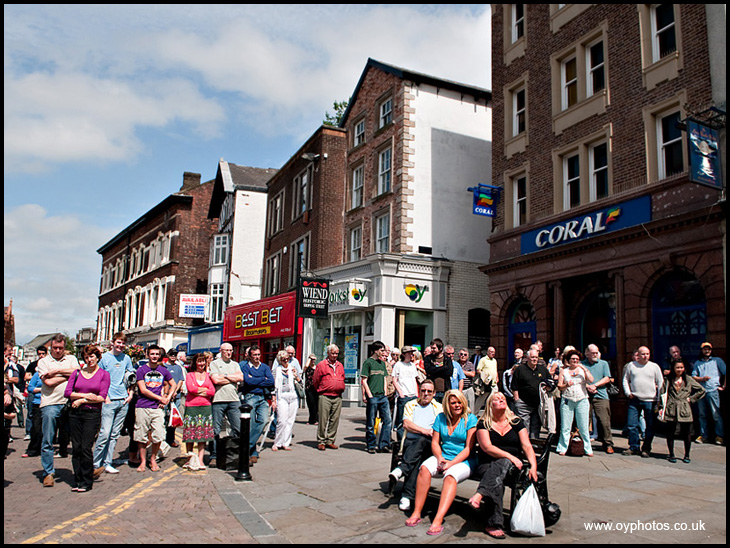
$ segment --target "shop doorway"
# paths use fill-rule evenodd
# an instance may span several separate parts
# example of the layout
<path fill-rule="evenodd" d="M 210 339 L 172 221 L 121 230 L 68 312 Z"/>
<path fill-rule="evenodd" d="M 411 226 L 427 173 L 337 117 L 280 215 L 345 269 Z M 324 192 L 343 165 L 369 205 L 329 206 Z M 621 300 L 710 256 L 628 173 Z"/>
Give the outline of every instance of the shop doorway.
<path fill-rule="evenodd" d="M 706 298 L 704 290 L 699 281 L 689 273 L 675 270 L 659 279 L 652 290 L 651 297 L 654 343 L 652 360 L 663 366 L 669 355 L 669 347 L 677 345 L 681 350 L 682 356 L 691 362 L 700 354 L 700 345 L 706 340 L 707 330 Z"/>
<path fill-rule="evenodd" d="M 536 316 L 534 308 L 531 302 L 525 298 L 512 305 L 508 314 L 509 321 L 508 328 L 508 355 L 511 356 L 516 348 L 520 348 L 526 352 L 537 339 L 536 332 Z"/>
<path fill-rule="evenodd" d="M 616 298 L 614 292 L 598 290 L 592 293 L 584 300 L 579 309 L 579 325 L 580 345 L 579 349 L 582 353 L 589 343 L 597 345 L 601 353 L 601 358 L 610 362 L 616 359 Z"/>

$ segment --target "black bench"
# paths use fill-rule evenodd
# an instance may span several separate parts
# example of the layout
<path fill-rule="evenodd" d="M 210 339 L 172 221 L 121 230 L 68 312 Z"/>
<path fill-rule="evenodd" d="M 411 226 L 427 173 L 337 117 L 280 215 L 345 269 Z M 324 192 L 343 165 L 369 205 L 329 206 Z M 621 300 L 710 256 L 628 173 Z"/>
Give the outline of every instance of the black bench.
<path fill-rule="evenodd" d="M 544 439 L 530 439 L 531 443 L 535 451 L 538 481 L 535 485 L 538 496 L 542 504 L 546 527 L 553 525 L 559 520 L 560 514 L 559 507 L 549 502 L 547 476 L 550 453 L 555 434 L 551 433 Z M 505 486 L 511 489 L 509 512 L 511 516 L 517 501 L 530 484 L 527 478 L 526 471 L 529 467 L 529 463 L 523 459 L 524 466 L 520 474 L 510 474 L 505 480 Z M 401 446 L 397 441 L 392 441 L 392 454 L 389 472 L 398 466 L 401 456 L 400 450 Z M 397 482 L 394 478 L 389 477 L 389 484 L 387 496 L 394 497 Z M 478 484 L 481 478 L 473 476 L 466 480 Z M 432 489 L 428 495 L 435 495 L 439 492 Z"/>

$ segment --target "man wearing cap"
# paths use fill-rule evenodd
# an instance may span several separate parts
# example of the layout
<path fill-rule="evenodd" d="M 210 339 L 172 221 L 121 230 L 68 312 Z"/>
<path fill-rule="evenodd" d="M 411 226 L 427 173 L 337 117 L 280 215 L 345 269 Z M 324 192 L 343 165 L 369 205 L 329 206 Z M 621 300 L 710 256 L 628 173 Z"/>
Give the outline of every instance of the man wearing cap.
<path fill-rule="evenodd" d="M 708 406 L 715 425 L 715 443 L 719 445 L 723 444 L 723 422 L 720 407 L 720 399 L 718 391 L 724 391 L 726 384 L 726 364 L 721 358 L 712 356 L 712 345 L 708 341 L 701 344 L 701 358 L 694 363 L 692 374 L 693 378 L 706 390 L 706 396 L 698 401 L 700 431 L 700 435 L 696 440 L 697 444 L 709 440 L 707 422 Z"/>
<path fill-rule="evenodd" d="M 418 370 L 412 359 L 416 348 L 407 345 L 402 347 L 400 351 L 401 359 L 393 366 L 393 382 L 398 396 L 395 425 L 398 442 L 401 441 L 403 433 L 403 417 L 405 405 L 409 402 L 417 398 L 418 392 L 417 378 Z"/>

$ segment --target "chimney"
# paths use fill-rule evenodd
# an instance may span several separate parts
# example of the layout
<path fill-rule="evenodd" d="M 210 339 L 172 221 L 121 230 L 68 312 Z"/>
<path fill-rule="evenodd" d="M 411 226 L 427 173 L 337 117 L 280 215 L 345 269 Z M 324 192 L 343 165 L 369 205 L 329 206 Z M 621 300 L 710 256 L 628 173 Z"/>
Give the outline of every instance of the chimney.
<path fill-rule="evenodd" d="M 201 174 L 197 173 L 188 172 L 184 172 L 183 177 L 183 184 L 180 190 L 182 192 L 196 187 L 201 184 Z"/>

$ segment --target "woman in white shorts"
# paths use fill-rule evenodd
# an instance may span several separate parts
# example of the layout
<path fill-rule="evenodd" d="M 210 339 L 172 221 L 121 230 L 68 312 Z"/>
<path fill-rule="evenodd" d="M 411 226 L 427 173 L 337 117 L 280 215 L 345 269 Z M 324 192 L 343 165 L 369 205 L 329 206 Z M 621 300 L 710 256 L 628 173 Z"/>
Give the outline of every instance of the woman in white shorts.
<path fill-rule="evenodd" d="M 476 466 L 476 460 L 472 454 L 475 446 L 477 417 L 471 413 L 464 395 L 458 390 L 449 390 L 444 396 L 444 411 L 437 416 L 433 425 L 432 448 L 433 455 L 421 465 L 417 482 L 414 511 L 405 524 L 411 528 L 417 525 L 423 520 L 421 515 L 433 477 L 443 475 L 444 481 L 437 513 L 427 533 L 429 535 L 439 535 L 443 530 L 443 520 L 455 497 L 458 483 L 470 477 L 472 471 Z"/>

